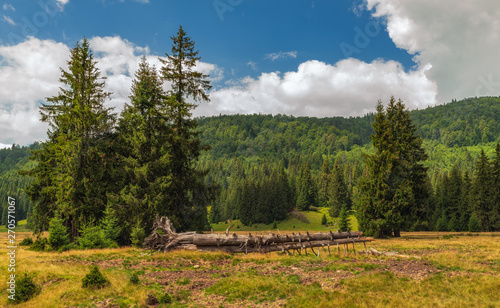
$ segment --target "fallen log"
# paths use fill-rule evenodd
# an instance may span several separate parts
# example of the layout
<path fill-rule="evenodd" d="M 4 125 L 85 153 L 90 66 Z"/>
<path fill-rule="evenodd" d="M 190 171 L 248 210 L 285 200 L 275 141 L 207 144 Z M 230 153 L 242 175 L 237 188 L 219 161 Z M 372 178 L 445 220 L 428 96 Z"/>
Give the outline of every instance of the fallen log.
<path fill-rule="evenodd" d="M 266 252 L 279 251 L 300 250 L 309 248 L 316 254 L 313 247 L 321 247 L 351 243 L 362 242 L 372 241 L 372 238 L 362 238 L 362 232 L 328 232 L 287 234 L 252 235 L 250 232 L 248 235 L 239 235 L 235 233 L 229 235 L 229 226 L 226 230 L 225 234 L 199 234 L 195 232 L 176 233 L 170 221 L 167 217 L 158 217 L 157 215 L 153 227 L 153 232 L 144 241 L 143 246 L 150 249 L 165 252 L 172 249 L 196 249 L 202 251 L 224 251 L 232 253 Z"/>
<path fill-rule="evenodd" d="M 246 246 L 204 246 L 194 245 L 178 246 L 177 249 L 189 249 L 207 252 L 214 251 L 221 251 L 229 253 L 253 253 L 257 252 L 264 253 L 281 251 L 282 252 L 288 252 L 292 250 L 299 250 L 320 247 L 328 247 L 331 245 L 343 244 L 360 243 L 373 241 L 373 238 L 352 238 L 348 239 L 339 239 L 332 241 L 315 241 L 299 243 L 287 243 L 268 245 Z"/>
<path fill-rule="evenodd" d="M 240 235 L 235 234 L 228 236 L 213 234 L 194 234 L 192 243 L 198 246 L 228 246 L 251 245 L 269 245 L 278 243 L 297 242 L 319 241 L 324 240 L 332 240 L 346 238 L 358 238 L 364 233 L 356 231 L 358 232 L 332 232 L 326 233 L 322 232 L 310 234 L 308 232 L 305 234 L 298 233 L 298 234 L 293 233 L 284 235 L 274 234 L 264 236 Z"/>

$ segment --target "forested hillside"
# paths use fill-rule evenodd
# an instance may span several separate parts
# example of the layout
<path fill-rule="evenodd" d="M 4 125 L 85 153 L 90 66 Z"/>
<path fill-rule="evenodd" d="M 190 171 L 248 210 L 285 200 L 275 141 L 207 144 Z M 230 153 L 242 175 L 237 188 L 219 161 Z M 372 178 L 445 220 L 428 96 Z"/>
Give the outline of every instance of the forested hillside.
<path fill-rule="evenodd" d="M 208 145 L 212 148 L 200 156 L 200 169 L 211 169 L 206 178 L 207 183 L 214 181 L 219 184 L 219 198 L 212 205 L 211 222 L 234 218 L 240 218 L 247 223 L 266 222 L 282 219 L 286 212 L 297 206 L 298 200 L 307 200 L 311 206 L 327 206 L 354 203 L 363 192 L 358 189 L 358 182 L 365 169 L 364 154 L 373 152 L 371 141 L 373 113 L 362 117 L 311 118 L 282 115 L 226 115 L 198 118 L 200 137 L 203 145 Z M 500 141 L 500 99 L 491 97 L 467 99 L 411 112 L 411 118 L 424 141 L 423 145 L 429 157 L 425 164 L 428 168 L 429 181 L 435 196 L 433 212 L 425 228 L 445 228 L 443 220 L 451 215 L 447 209 L 443 216 L 443 185 L 449 185 L 448 179 L 458 174 L 464 186 L 474 179 L 477 161 L 482 149 L 489 160 L 495 158 L 495 143 Z M 15 171 L 28 163 L 29 151 L 38 145 L 0 150 L 0 173 L 1 181 L 0 192 L 3 196 L 14 193 L 22 200 L 26 199 L 19 191 L 29 183 L 29 178 L 19 176 Z M 346 200 L 338 200 L 338 194 L 327 188 L 325 182 L 339 172 L 348 192 Z M 29 211 L 29 203 L 24 201 L 19 214 L 24 218 Z M 300 196 L 304 186 L 309 184 L 311 192 L 306 196 Z M 268 208 L 279 204 L 275 210 Z M 339 207 L 331 213 L 338 214 Z M 451 206 L 458 211 L 458 205 Z M 337 161 L 337 169 L 332 168 Z M 278 188 L 269 187 L 276 184 Z"/>

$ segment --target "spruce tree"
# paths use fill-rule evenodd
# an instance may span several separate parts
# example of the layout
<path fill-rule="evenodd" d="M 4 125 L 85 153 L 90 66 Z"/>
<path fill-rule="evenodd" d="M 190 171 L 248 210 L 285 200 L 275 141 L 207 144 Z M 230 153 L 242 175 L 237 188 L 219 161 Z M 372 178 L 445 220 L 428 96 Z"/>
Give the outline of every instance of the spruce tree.
<path fill-rule="evenodd" d="M 330 206 L 329 202 L 330 196 L 331 173 L 330 164 L 328 159 L 324 159 L 320 175 L 318 189 L 318 197 L 319 205 L 323 207 L 328 207 Z"/>
<path fill-rule="evenodd" d="M 110 196 L 112 202 L 111 206 L 118 217 L 119 223 L 123 230 L 122 241 L 127 242 L 138 220 L 142 223 L 142 227 L 148 235 L 151 230 L 154 218 L 157 214 L 161 216 L 170 214 L 171 209 L 167 207 L 169 197 L 171 178 L 169 173 L 170 163 L 170 153 L 167 144 L 172 131 L 169 125 L 171 118 L 166 95 L 162 87 L 162 83 L 156 69 L 148 64 L 145 58 L 143 58 L 135 75 L 131 90 L 130 103 L 125 105 L 119 120 L 120 143 L 121 147 L 119 153 L 121 164 L 119 177 L 123 185 L 120 191 Z"/>
<path fill-rule="evenodd" d="M 211 87 L 208 76 L 196 71 L 195 67 L 200 58 L 192 40 L 180 26 L 176 36 L 171 37 L 173 43 L 170 55 L 166 53 L 167 59 L 160 59 L 163 65 L 161 69 L 162 79 L 171 84 L 171 89 L 167 94 L 171 97 L 168 101 L 168 107 L 172 116 L 171 126 L 171 133 L 167 144 L 170 157 L 168 172 L 171 176 L 171 182 L 166 206 L 169 210 L 169 216 L 177 230 L 201 230 L 208 229 L 207 212 L 206 208 L 214 198 L 214 185 L 205 185 L 204 178 L 209 171 L 197 169 L 197 162 L 202 152 L 208 150 L 208 146 L 202 145 L 199 136 L 201 132 L 196 130 L 198 125 L 197 121 L 191 118 L 191 112 L 196 106 L 195 102 L 205 102 L 210 101 L 207 92 Z"/>
<path fill-rule="evenodd" d="M 491 187 L 492 195 L 491 208 L 489 216 L 490 222 L 490 229 L 496 231 L 500 231 L 500 143 L 496 143 L 495 155 L 491 163 Z"/>
<path fill-rule="evenodd" d="M 309 164 L 306 162 L 301 166 L 300 174 L 298 179 L 298 183 L 297 194 L 298 192 L 297 201 L 297 208 L 300 210 L 305 211 L 309 210 L 311 206 L 316 206 L 317 202 L 317 189 L 315 184 L 313 181 Z"/>
<path fill-rule="evenodd" d="M 380 101 L 377 105 L 377 110 L 373 126 L 375 133 L 372 137 L 372 142 L 377 152 L 372 155 L 367 155 L 367 172 L 361 183 L 362 194 L 358 201 L 357 212 L 361 230 L 378 237 L 384 237 L 390 235 L 399 236 L 401 229 L 405 227 L 405 221 L 416 219 L 418 204 L 427 200 L 431 194 L 426 190 L 426 174 L 427 168 L 423 166 L 423 162 L 428 158 L 422 146 L 422 139 L 416 135 L 416 129 L 412 123 L 409 113 L 401 101 L 396 102 L 392 96 L 386 110 Z"/>
<path fill-rule="evenodd" d="M 334 164 L 333 170 L 331 174 L 329 191 L 328 198 L 329 196 L 330 213 L 331 217 L 339 217 L 340 213 L 342 207 L 345 206 L 347 210 L 351 210 L 352 203 L 346 182 L 345 183 L 344 173 L 342 169 L 338 160 Z"/>
<path fill-rule="evenodd" d="M 490 222 L 489 217 L 490 212 L 492 208 L 491 205 L 491 190 L 490 163 L 483 150 L 482 149 L 480 155 L 476 164 L 476 172 L 474 182 L 474 207 L 473 212 L 475 213 L 481 224 L 481 231 L 489 231 Z"/>
<path fill-rule="evenodd" d="M 40 107 L 41 120 L 49 124 L 48 139 L 34 156 L 34 160 L 38 162 L 35 168 L 25 173 L 35 178 L 34 182 L 27 190 L 28 195 L 36 203 L 34 213 L 39 228 L 44 228 L 47 221 L 57 210 L 71 231 L 71 236 L 73 240 L 77 237 L 80 226 L 87 220 L 100 218 L 107 203 L 107 193 L 112 185 L 109 172 L 114 154 L 106 151 L 106 145 L 112 137 L 112 131 L 115 121 L 115 115 L 111 113 L 112 108 L 105 107 L 104 103 L 111 93 L 104 91 L 104 83 L 101 79 L 99 71 L 88 42 L 85 38 L 71 50 L 71 56 L 68 62 L 68 70 L 61 69 L 62 75 L 60 80 L 65 86 L 60 88 L 58 95 L 47 98 L 47 102 Z"/>

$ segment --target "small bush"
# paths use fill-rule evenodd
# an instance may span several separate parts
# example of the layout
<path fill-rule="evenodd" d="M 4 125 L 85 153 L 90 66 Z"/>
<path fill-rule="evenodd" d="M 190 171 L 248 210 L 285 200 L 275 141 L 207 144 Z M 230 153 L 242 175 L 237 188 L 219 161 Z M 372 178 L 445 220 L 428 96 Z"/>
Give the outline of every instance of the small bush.
<path fill-rule="evenodd" d="M 47 238 L 46 238 L 39 236 L 33 243 L 30 247 L 29 249 L 35 251 L 45 251 L 48 246 L 48 242 Z"/>
<path fill-rule="evenodd" d="M 82 235 L 78 238 L 78 242 L 81 249 L 85 249 L 102 248 L 106 247 L 104 239 L 103 239 L 101 230 L 99 226 L 92 225 L 94 223 L 90 223 L 84 226 L 80 231 Z"/>
<path fill-rule="evenodd" d="M 140 226 L 140 222 L 138 222 L 136 226 L 136 227 L 133 228 L 131 234 L 131 241 L 134 246 L 138 247 L 142 247 L 145 237 L 145 233 L 144 229 Z"/>
<path fill-rule="evenodd" d="M 327 219 L 326 214 L 323 214 L 321 222 L 322 225 L 326 226 L 327 224 Z"/>
<path fill-rule="evenodd" d="M 272 229 L 277 229 L 277 223 L 275 219 L 272 226 Z"/>
<path fill-rule="evenodd" d="M 60 217 L 56 216 L 51 219 L 49 226 L 49 237 L 48 241 L 50 249 L 57 250 L 64 246 L 69 244 L 70 240 L 67 228 L 63 225 L 63 221 Z"/>
<path fill-rule="evenodd" d="M 41 286 L 35 284 L 33 280 L 33 276 L 29 274 L 24 274 L 16 280 L 16 287 L 15 300 L 13 301 L 9 299 L 10 302 L 17 302 L 15 303 L 25 302 L 39 294 L 41 291 Z"/>
<path fill-rule="evenodd" d="M 31 246 L 33 243 L 33 239 L 30 237 L 26 237 L 28 238 L 25 238 L 21 241 L 19 245 L 26 246 Z"/>
<path fill-rule="evenodd" d="M 108 279 L 100 272 L 98 266 L 94 265 L 91 270 L 82 280 L 82 286 L 83 288 L 96 289 L 100 289 L 105 287 L 109 285 L 110 283 Z"/>
<path fill-rule="evenodd" d="M 130 278 L 130 283 L 135 285 L 138 284 L 139 284 L 140 280 L 137 272 L 134 272 L 132 276 Z"/>
<path fill-rule="evenodd" d="M 475 213 L 473 213 L 470 218 L 469 221 L 468 226 L 469 232 L 477 232 L 481 231 L 481 223 L 479 219 Z"/>
<path fill-rule="evenodd" d="M 163 304 L 167 304 L 172 302 L 172 298 L 168 293 L 164 293 L 159 299 L 159 303 Z"/>

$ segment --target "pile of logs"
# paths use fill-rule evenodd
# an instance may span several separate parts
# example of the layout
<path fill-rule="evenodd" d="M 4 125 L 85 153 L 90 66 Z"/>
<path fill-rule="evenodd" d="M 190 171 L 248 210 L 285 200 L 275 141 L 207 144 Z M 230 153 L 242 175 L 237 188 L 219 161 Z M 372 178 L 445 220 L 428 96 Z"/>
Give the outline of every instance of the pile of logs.
<path fill-rule="evenodd" d="M 363 243 L 366 251 L 366 242 L 372 241 L 372 238 L 367 238 L 361 237 L 363 232 L 325 232 L 300 234 L 302 233 L 260 235 L 229 234 L 229 227 L 224 234 L 199 234 L 195 232 L 176 233 L 171 223 L 167 217 L 156 217 L 152 234 L 145 239 L 143 246 L 148 249 L 166 252 L 175 249 L 184 249 L 204 251 L 222 251 L 230 253 L 274 252 L 278 251 L 290 253 L 296 251 L 300 254 L 304 251 L 307 255 L 307 249 L 309 249 L 315 254 L 319 256 L 319 248 L 316 252 L 313 248 L 318 248 L 322 247 L 330 252 L 330 247 L 335 245 L 340 253 L 340 245 L 344 245 L 344 254 L 348 248 L 350 243 L 355 251 L 354 243 Z"/>

